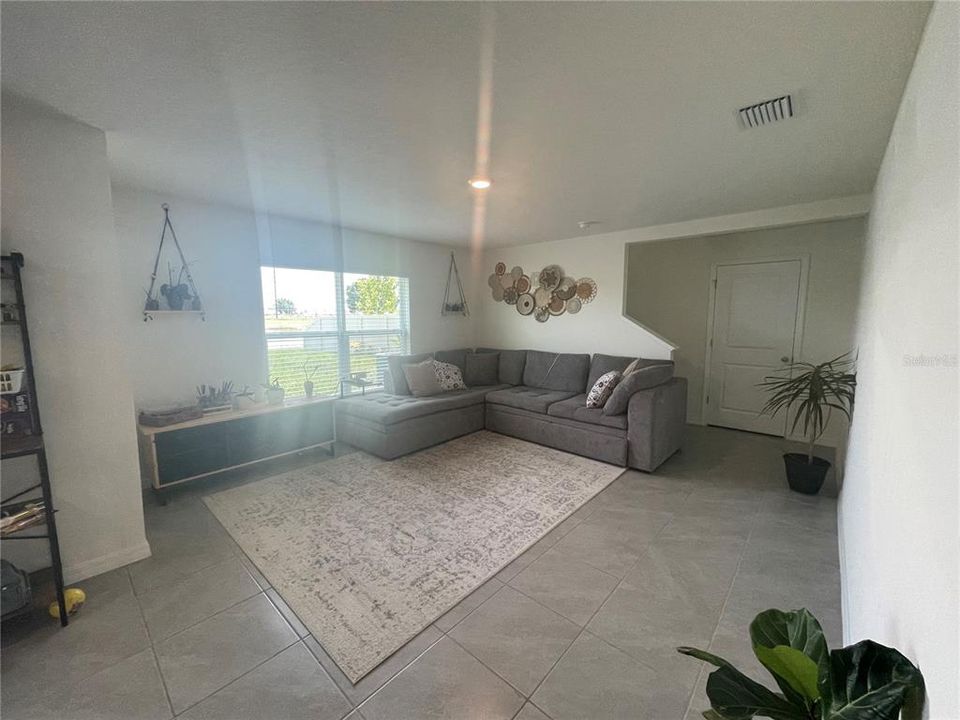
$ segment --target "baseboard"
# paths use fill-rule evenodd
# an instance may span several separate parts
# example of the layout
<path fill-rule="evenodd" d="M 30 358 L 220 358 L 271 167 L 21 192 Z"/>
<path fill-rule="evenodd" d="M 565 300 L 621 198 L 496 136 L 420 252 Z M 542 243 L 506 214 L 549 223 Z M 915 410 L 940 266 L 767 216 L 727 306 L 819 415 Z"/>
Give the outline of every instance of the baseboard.
<path fill-rule="evenodd" d="M 145 540 L 141 543 L 131 547 L 124 548 L 115 552 L 68 566 L 64 566 L 63 570 L 65 584 L 76 583 L 88 578 L 104 573 L 143 559 L 151 556 L 151 550 L 148 542 Z"/>

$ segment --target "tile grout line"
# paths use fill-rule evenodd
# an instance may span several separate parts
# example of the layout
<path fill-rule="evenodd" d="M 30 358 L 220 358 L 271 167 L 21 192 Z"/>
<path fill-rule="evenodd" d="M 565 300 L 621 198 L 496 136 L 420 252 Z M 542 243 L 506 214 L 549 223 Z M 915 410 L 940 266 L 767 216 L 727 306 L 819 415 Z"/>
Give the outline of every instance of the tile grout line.
<path fill-rule="evenodd" d="M 297 641 L 285 646 L 269 657 L 258 663 L 253 667 L 234 678 L 185 708 L 179 713 L 175 713 L 174 717 L 179 717 L 219 692 L 232 685 L 238 681 L 269 662 L 284 652 L 303 640 L 298 638 Z"/>
<path fill-rule="evenodd" d="M 717 635 L 732 594 L 733 587 L 741 569 L 748 546 L 756 525 L 754 521 L 761 512 L 765 498 L 761 498 L 750 517 L 749 531 L 740 551 L 736 568 L 733 574 L 722 604 L 714 630 L 708 643 L 707 648 L 711 647 Z M 684 717 L 689 713 L 693 705 L 697 688 L 705 670 L 705 665 L 702 661 L 695 683 L 690 693 Z"/>
<path fill-rule="evenodd" d="M 360 711 L 362 717 L 362 706 L 368 702 L 416 662 L 445 637 L 448 636 L 437 628 L 442 635 L 429 645 L 401 669 L 387 680 L 378 688 L 356 705 L 354 709 Z"/>
<path fill-rule="evenodd" d="M 156 644 L 162 644 L 208 620 L 236 607 L 241 604 L 254 598 L 262 594 L 270 605 L 276 609 L 276 607 L 266 594 L 266 590 L 260 589 L 259 591 L 239 600 L 208 615 L 198 620 L 167 636 L 157 640 Z M 148 634 L 149 636 L 149 628 L 147 626 Z M 297 635 L 295 629 L 293 634 Z M 286 622 L 286 618 L 282 618 Z M 257 584 L 254 579 L 254 584 Z M 144 624 L 147 625 L 144 619 Z"/>
<path fill-rule="evenodd" d="M 143 628 L 147 637 L 150 649 L 170 712 L 170 718 L 176 717 L 176 713 L 173 707 L 172 701 L 167 683 L 161 667 L 159 661 L 153 637 L 143 611 L 139 596 L 134 591 L 132 578 L 127 570 L 127 576 L 131 590 L 133 599 L 137 606 Z"/>
<path fill-rule="evenodd" d="M 607 644 L 606 641 L 588 632 L 587 627 L 608 602 L 610 598 L 621 586 L 625 578 L 634 567 L 649 553 L 649 549 L 667 526 L 671 523 L 675 514 L 671 513 L 671 518 L 657 533 L 646 546 L 643 552 L 618 581 L 593 613 L 586 623 L 581 628 L 580 632 L 560 655 L 530 694 L 530 699 L 538 691 L 577 641 L 586 633 Z M 617 647 L 617 651 L 624 652 Z"/>

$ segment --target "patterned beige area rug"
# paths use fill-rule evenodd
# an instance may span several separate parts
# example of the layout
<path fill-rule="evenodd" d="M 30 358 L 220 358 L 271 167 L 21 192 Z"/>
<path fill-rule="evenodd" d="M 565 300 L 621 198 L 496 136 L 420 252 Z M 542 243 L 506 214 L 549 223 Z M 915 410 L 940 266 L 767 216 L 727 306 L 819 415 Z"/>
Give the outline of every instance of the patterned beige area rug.
<path fill-rule="evenodd" d="M 356 682 L 623 473 L 621 468 L 493 433 L 482 431 L 396 460 L 385 461 L 360 452 L 205 497 L 206 504 L 349 678 Z"/>

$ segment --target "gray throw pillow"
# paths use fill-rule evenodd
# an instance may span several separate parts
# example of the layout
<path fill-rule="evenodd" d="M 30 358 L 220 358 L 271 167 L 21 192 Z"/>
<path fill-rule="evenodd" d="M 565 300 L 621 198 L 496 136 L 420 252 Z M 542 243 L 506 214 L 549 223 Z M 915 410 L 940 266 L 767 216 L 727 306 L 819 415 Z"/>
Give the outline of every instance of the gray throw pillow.
<path fill-rule="evenodd" d="M 603 415 L 618 415 L 626 413 L 631 396 L 636 392 L 663 384 L 672 378 L 674 368 L 672 362 L 665 362 L 660 364 L 650 365 L 634 371 L 628 375 L 624 375 L 613 391 L 603 408 Z"/>
<path fill-rule="evenodd" d="M 428 359 L 420 363 L 403 365 L 403 372 L 411 393 L 414 397 L 425 397 L 440 394 L 442 391 L 432 359 Z"/>
<path fill-rule="evenodd" d="M 466 355 L 464 381 L 468 387 L 496 385 L 498 381 L 499 353 L 470 353 Z"/>
<path fill-rule="evenodd" d="M 427 359 L 432 359 L 433 355 L 429 353 L 413 355 L 391 355 L 387 357 L 388 365 L 388 372 L 384 376 L 385 389 L 388 393 L 400 395 L 411 395 L 403 369 L 403 365 L 419 363 Z"/>

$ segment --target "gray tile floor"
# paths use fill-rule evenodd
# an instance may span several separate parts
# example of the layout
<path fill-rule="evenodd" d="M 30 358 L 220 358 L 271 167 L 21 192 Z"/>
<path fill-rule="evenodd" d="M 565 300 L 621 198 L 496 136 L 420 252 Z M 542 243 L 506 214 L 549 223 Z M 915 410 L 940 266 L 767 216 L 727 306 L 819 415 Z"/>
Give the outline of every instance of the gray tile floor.
<path fill-rule="evenodd" d="M 351 685 L 199 500 L 204 494 L 280 471 L 295 463 L 321 461 L 322 455 L 236 474 L 179 491 L 164 508 L 148 499 L 145 511 L 152 558 L 81 583 L 89 602 L 66 630 L 38 617 L 4 629 L 2 657 L 2 712 L 5 720 L 17 718 L 241 720 L 251 718 L 277 720 L 429 720 L 435 718 L 593 720 L 697 718 L 705 707 L 705 672 L 698 662 L 675 653 L 676 645 L 708 647 L 762 678 L 746 639 L 746 627 L 758 610 L 806 606 L 820 618 L 832 644 L 841 640 L 835 500 L 800 496 L 784 489 L 780 440 L 724 430 L 691 427 L 686 449 L 653 474 L 628 472 L 356 685 Z"/>

